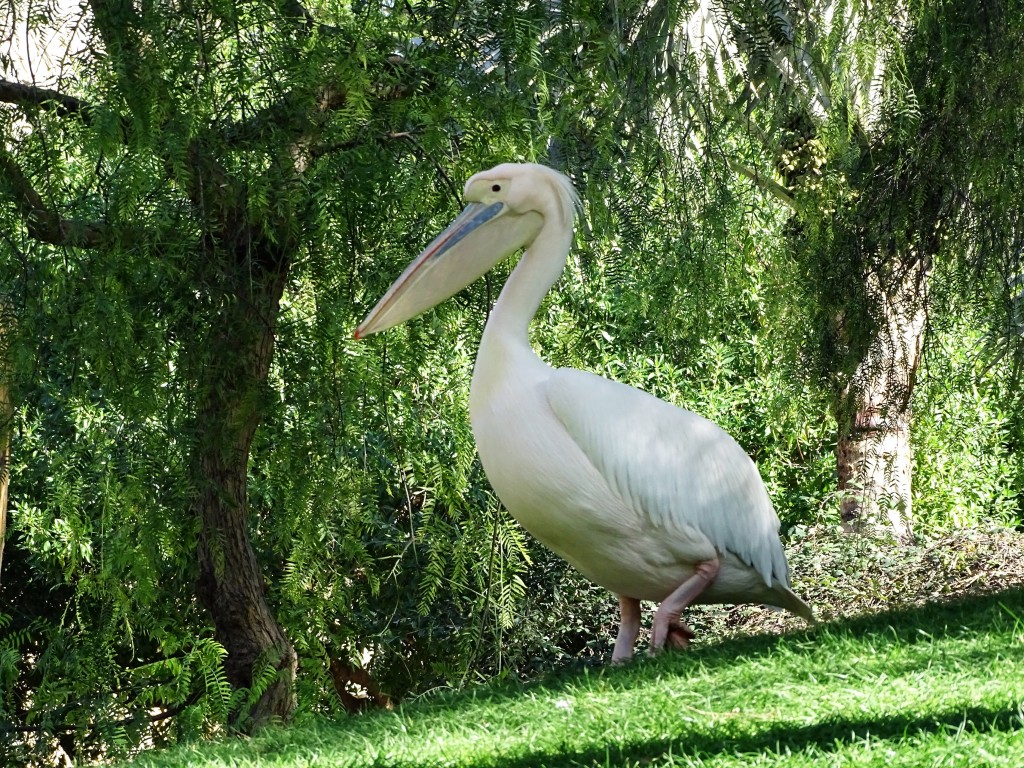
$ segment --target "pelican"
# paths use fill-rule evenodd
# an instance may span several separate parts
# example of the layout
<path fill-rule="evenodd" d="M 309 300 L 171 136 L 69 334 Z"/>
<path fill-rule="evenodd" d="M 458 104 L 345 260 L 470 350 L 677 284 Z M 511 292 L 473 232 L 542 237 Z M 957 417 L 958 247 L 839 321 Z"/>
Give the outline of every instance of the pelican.
<path fill-rule="evenodd" d="M 695 603 L 764 603 L 786 609 L 813 624 L 812 610 L 790 588 L 788 566 L 779 537 L 779 521 L 754 462 L 726 432 L 710 421 L 629 386 L 583 371 L 549 366 L 532 350 L 527 329 L 541 302 L 564 270 L 573 238 L 574 220 L 582 205 L 569 179 L 538 164 L 504 164 L 472 176 L 464 186 L 465 209 L 402 273 L 354 332 L 357 339 L 391 328 L 444 301 L 519 250 L 526 249 L 501 292 L 483 332 L 470 387 L 470 419 L 482 466 L 499 499 L 528 532 L 590 579 L 618 596 L 621 618 L 612 656 L 613 664 L 631 659 L 640 628 L 642 600 L 658 603 L 649 637 L 652 653 L 666 647 L 685 648 L 694 635 L 680 617 L 684 608 Z"/>

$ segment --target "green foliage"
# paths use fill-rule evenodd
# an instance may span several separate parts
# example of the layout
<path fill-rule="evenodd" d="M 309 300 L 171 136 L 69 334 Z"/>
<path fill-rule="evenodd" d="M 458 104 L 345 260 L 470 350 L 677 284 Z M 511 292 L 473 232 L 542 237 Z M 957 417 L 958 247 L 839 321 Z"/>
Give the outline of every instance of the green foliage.
<path fill-rule="evenodd" d="M 948 329 L 936 330 L 931 342 L 935 347 L 930 353 L 919 384 L 914 405 L 917 416 L 914 423 L 915 483 L 914 489 L 916 514 L 923 529 L 939 530 L 951 527 L 972 527 L 992 521 L 1013 525 L 1022 518 L 1017 480 L 1020 462 L 1017 452 L 1008 449 L 1015 442 L 1015 378 L 1006 364 L 987 370 L 978 355 L 984 333 L 961 322 Z"/>

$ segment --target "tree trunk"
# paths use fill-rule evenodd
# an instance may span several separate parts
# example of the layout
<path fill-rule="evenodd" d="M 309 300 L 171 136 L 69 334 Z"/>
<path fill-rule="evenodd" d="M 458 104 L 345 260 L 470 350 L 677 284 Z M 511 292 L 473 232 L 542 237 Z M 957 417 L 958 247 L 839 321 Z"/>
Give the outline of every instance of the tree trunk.
<path fill-rule="evenodd" d="M 10 396 L 8 379 L 10 372 L 8 361 L 8 346 L 7 331 L 9 320 L 7 316 L 9 307 L 6 300 L 0 298 L 0 578 L 2 578 L 2 566 L 7 524 L 8 495 L 10 476 L 10 456 L 13 420 L 13 406 Z"/>
<path fill-rule="evenodd" d="M 8 385 L 3 379 L 4 374 L 0 373 L 0 577 L 2 577 L 3 552 L 6 535 L 9 481 L 10 475 L 11 426 L 13 418 L 13 408 L 10 400 Z"/>
<path fill-rule="evenodd" d="M 261 688 L 250 707 L 232 714 L 235 725 L 248 730 L 274 720 L 287 720 L 295 710 L 294 683 L 298 666 L 295 649 L 276 620 L 266 600 L 263 575 L 250 542 L 247 479 L 251 443 L 260 419 L 275 338 L 275 326 L 288 269 L 288 259 L 276 248 L 265 242 L 239 246 L 238 268 L 234 274 L 235 296 L 227 301 L 205 345 L 203 385 L 199 397 L 193 472 L 196 485 L 194 511 L 200 521 L 198 595 L 213 619 L 216 639 L 228 650 L 225 665 L 228 681 L 237 688 Z M 272 667 L 274 675 L 264 690 L 264 675 Z"/>
<path fill-rule="evenodd" d="M 926 322 L 926 267 L 918 261 L 893 285 L 883 288 L 874 273 L 867 280 L 867 295 L 878 311 L 872 336 L 852 376 L 837 391 L 834 406 L 838 429 L 836 452 L 841 516 L 844 526 L 851 531 L 887 528 L 900 542 L 909 542 L 913 536 L 911 485 L 913 459 L 910 439 L 911 417 L 911 400 Z"/>

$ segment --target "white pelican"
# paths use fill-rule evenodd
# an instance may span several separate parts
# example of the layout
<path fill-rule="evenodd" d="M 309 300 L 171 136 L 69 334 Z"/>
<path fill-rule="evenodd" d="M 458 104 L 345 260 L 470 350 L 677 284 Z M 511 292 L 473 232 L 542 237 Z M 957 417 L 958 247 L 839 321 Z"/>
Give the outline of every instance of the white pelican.
<path fill-rule="evenodd" d="M 569 179 L 550 169 L 536 164 L 504 164 L 470 177 L 464 188 L 466 206 L 461 215 L 410 264 L 355 331 L 356 339 L 393 327 L 442 302 L 522 247 L 526 250 L 500 294 L 482 336 L 470 389 L 470 417 L 482 465 L 497 495 L 514 517 L 536 538 L 592 580 L 618 595 L 621 617 L 612 662 L 630 659 L 640 626 L 640 600 L 657 601 L 650 642 L 653 651 L 669 646 L 685 647 L 693 636 L 679 616 L 692 603 L 765 603 L 782 607 L 813 623 L 812 609 L 790 590 L 787 562 L 778 536 L 779 522 L 754 462 L 730 436 L 712 422 L 634 388 L 583 371 L 552 368 L 542 361 L 529 344 L 528 327 L 542 300 L 564 270 L 573 237 L 573 223 L 581 203 Z"/>

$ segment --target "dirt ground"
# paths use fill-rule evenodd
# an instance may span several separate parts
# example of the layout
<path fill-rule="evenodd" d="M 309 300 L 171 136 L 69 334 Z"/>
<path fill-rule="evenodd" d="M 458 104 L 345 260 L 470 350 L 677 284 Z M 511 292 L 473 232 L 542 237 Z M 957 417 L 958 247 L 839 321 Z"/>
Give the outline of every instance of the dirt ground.
<path fill-rule="evenodd" d="M 788 541 L 787 552 L 794 590 L 813 607 L 818 618 L 825 621 L 943 600 L 952 600 L 1024 586 L 1024 533 L 1008 528 L 965 529 L 904 547 L 884 538 L 849 534 L 835 528 L 817 528 L 798 532 Z M 780 611 L 767 610 L 758 606 L 694 608 L 687 618 L 698 634 L 698 642 L 718 640 L 725 636 L 800 629 L 803 621 Z"/>

